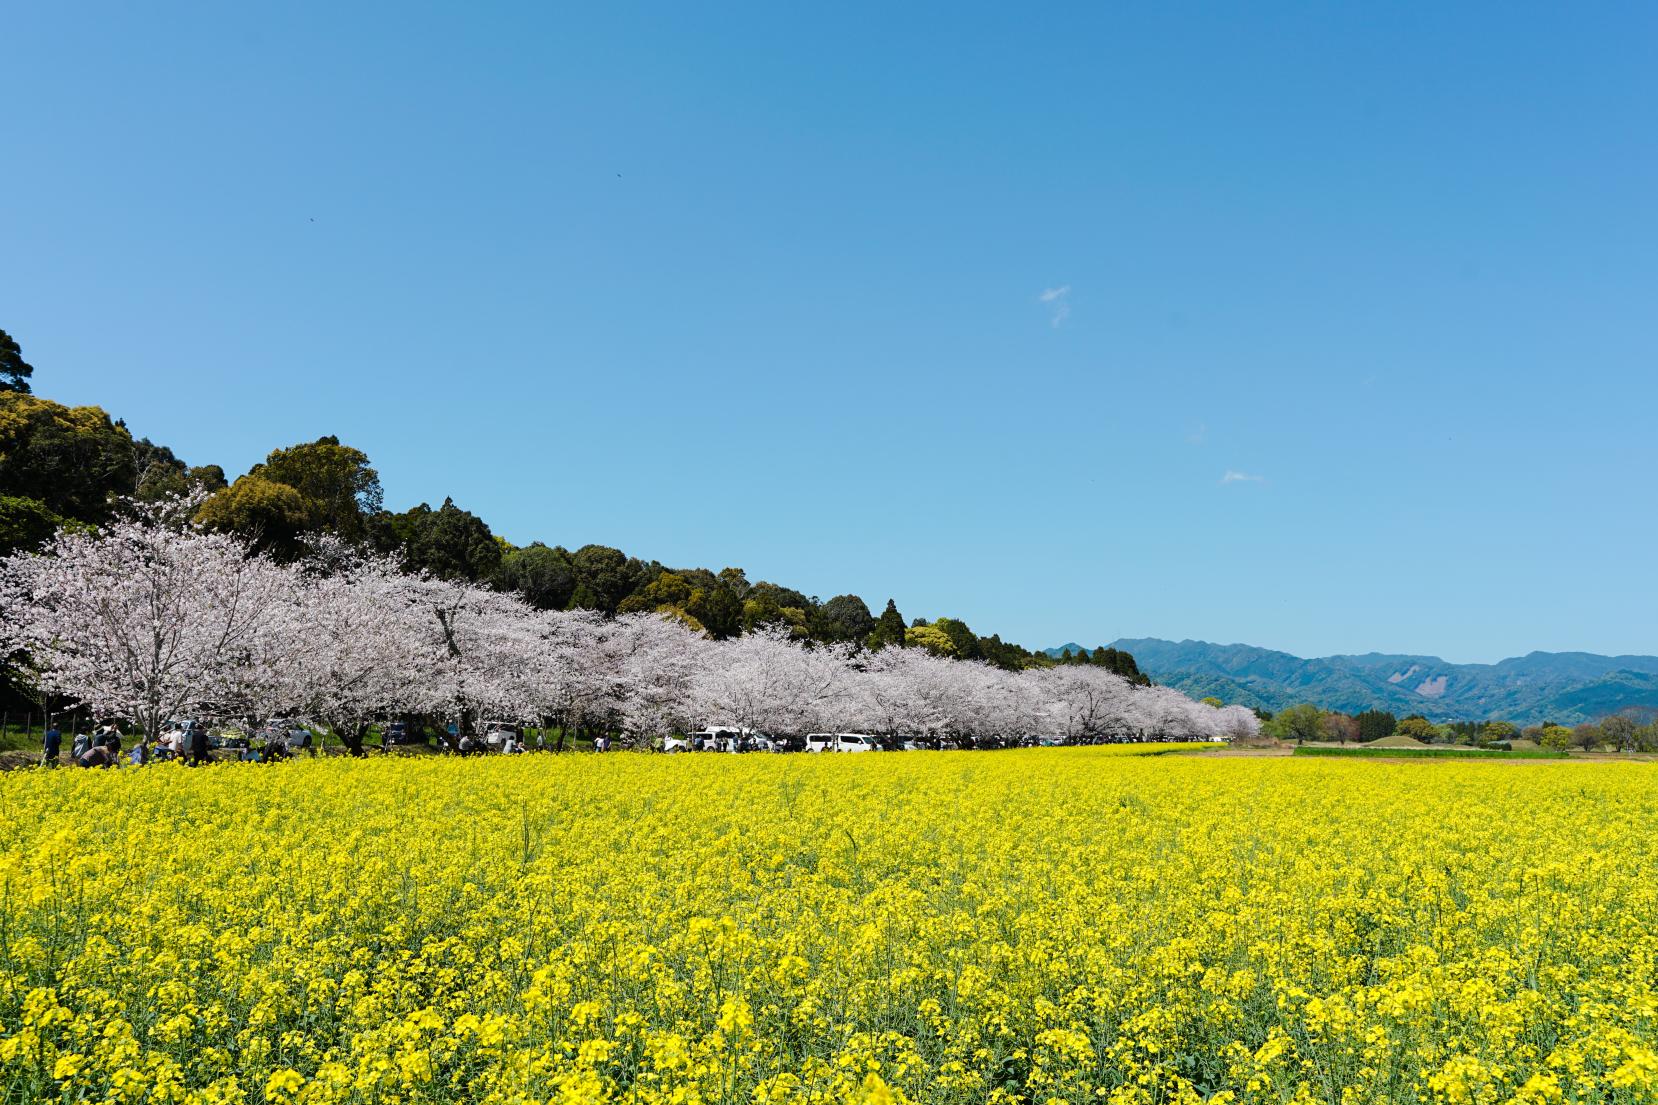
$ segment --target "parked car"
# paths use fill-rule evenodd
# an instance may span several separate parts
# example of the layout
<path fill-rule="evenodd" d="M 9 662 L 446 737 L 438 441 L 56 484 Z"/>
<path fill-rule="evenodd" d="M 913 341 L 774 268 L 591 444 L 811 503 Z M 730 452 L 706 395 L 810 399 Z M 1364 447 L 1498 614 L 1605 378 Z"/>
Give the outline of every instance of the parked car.
<path fill-rule="evenodd" d="M 775 746 L 775 741 L 770 735 L 749 730 L 743 730 L 736 734 L 727 733 L 722 738 L 719 746 L 721 751 L 740 752 L 771 752 Z"/>
<path fill-rule="evenodd" d="M 731 752 L 769 750 L 771 742 L 768 736 L 754 731 L 730 726 L 710 726 L 702 730 L 685 735 L 692 750 Z"/>
<path fill-rule="evenodd" d="M 321 738 L 310 726 L 303 723 L 290 729 L 288 733 L 290 751 L 295 752 L 303 751 L 314 752 L 321 744 Z"/>
<path fill-rule="evenodd" d="M 194 719 L 169 719 L 163 722 L 160 735 L 163 740 L 169 741 L 176 736 L 184 738 L 187 744 L 189 737 L 199 728 L 205 727 L 202 723 Z"/>
<path fill-rule="evenodd" d="M 865 734 L 849 733 L 845 734 L 809 734 L 806 739 L 806 752 L 865 752 L 878 750 L 879 745 L 875 737 Z"/>
<path fill-rule="evenodd" d="M 677 736 L 664 737 L 661 749 L 666 752 L 700 751 L 737 752 L 764 752 L 784 750 L 786 740 L 755 731 L 724 726 L 712 726 L 701 730 Z"/>
<path fill-rule="evenodd" d="M 170 719 L 162 724 L 161 744 L 182 750 L 180 754 L 188 754 L 195 733 L 207 731 L 207 743 L 210 748 L 231 749 L 248 747 L 248 737 L 238 729 L 228 726 L 215 731 L 209 728 L 205 722 L 195 719 Z"/>
<path fill-rule="evenodd" d="M 519 728 L 512 723 L 500 721 L 492 721 L 483 723 L 482 744 L 490 750 L 500 750 L 510 739 L 515 746 L 523 744 Z"/>
<path fill-rule="evenodd" d="M 297 719 L 272 719 L 259 729 L 256 734 L 262 744 L 268 745 L 271 741 L 281 742 L 289 753 L 296 753 L 309 748 L 315 743 L 314 734 L 305 722 Z"/>

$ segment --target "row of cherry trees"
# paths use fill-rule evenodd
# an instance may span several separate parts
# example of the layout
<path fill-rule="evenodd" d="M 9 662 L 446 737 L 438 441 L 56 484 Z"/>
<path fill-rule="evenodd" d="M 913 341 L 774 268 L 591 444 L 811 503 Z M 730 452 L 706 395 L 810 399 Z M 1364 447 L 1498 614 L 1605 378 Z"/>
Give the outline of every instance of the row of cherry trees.
<path fill-rule="evenodd" d="M 0 564 L 0 646 L 19 656 L 45 692 L 134 723 L 153 736 L 168 717 L 259 718 L 299 713 L 324 724 L 357 751 L 373 721 L 413 713 L 469 721 L 486 717 L 571 730 L 603 730 L 640 745 L 659 735 L 719 723 L 777 735 L 850 730 L 988 741 L 1048 733 L 1082 741 L 1201 738 L 1253 734 L 1256 718 L 1243 707 L 1215 709 L 1167 688 L 1137 687 L 1099 668 L 1078 665 L 1014 672 L 902 648 L 857 653 L 852 646 L 801 646 L 779 628 L 717 642 L 656 613 L 606 618 L 588 611 L 537 611 L 510 595 L 467 584 L 407 574 L 396 563 L 330 543 L 295 565 L 278 565 L 234 538 L 181 524 L 189 503 L 133 504 L 131 516 L 95 532 L 63 532 L 39 555 L 17 554 Z"/>

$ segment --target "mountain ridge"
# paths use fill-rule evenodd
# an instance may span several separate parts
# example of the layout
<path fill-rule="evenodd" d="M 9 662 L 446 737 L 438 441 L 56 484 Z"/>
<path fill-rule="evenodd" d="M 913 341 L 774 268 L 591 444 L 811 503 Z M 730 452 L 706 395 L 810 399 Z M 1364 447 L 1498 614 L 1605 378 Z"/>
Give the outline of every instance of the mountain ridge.
<path fill-rule="evenodd" d="M 1486 664 L 1454 664 L 1436 656 L 1372 652 L 1308 658 L 1251 645 L 1154 638 L 1119 638 L 1108 646 L 1133 653 L 1141 670 L 1157 681 L 1197 697 L 1209 696 L 1274 712 L 1305 701 L 1348 713 L 1377 708 L 1400 714 L 1421 713 L 1436 721 L 1500 718 L 1526 726 L 1548 720 L 1567 724 L 1594 720 L 1627 709 L 1658 711 L 1658 656 L 1536 651 Z M 1073 642 L 1043 651 L 1054 656 L 1083 647 Z"/>

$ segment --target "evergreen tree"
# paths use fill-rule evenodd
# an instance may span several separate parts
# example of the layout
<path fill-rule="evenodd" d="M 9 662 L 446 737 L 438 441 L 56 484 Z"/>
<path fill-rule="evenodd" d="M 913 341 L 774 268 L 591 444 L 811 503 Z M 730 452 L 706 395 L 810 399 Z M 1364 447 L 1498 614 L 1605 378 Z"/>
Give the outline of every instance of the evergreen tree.
<path fill-rule="evenodd" d="M 0 391 L 9 391 L 27 393 L 31 391 L 29 379 L 33 371 L 33 367 L 23 360 L 19 344 L 4 330 L 0 330 Z"/>
<path fill-rule="evenodd" d="M 1355 718 L 1359 727 L 1358 741 L 1367 742 L 1393 735 L 1399 720 L 1390 712 L 1371 709 L 1360 713 Z"/>
<path fill-rule="evenodd" d="M 983 659 L 983 654 L 979 646 L 979 639 L 964 622 L 959 619 L 945 617 L 937 620 L 934 627 L 945 633 L 952 643 L 952 654 L 960 659 Z"/>
<path fill-rule="evenodd" d="M 817 609 L 812 620 L 812 631 L 815 638 L 826 641 L 843 641 L 862 642 L 873 631 L 877 623 L 864 602 L 859 596 L 847 594 L 834 597 Z"/>
<path fill-rule="evenodd" d="M 884 611 L 877 620 L 875 628 L 868 637 L 868 647 L 873 650 L 889 646 L 904 647 L 906 625 L 903 617 L 895 605 L 895 601 L 889 598 Z"/>

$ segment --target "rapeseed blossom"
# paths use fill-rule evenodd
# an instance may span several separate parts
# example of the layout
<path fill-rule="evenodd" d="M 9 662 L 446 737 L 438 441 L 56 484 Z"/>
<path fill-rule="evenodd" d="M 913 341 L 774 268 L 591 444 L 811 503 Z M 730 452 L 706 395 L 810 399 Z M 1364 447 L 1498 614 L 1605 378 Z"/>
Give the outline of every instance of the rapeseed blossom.
<path fill-rule="evenodd" d="M 1111 1105 L 1642 1102 L 1658 1101 L 1658 778 L 1648 763 L 1404 764 L 1134 756 L 1094 748 L 830 757 L 550 757 L 300 762 L 269 767 L 11 773 L 0 784 L 0 1100 L 312 1105 L 420 1103 L 1107 1103 Z"/>

